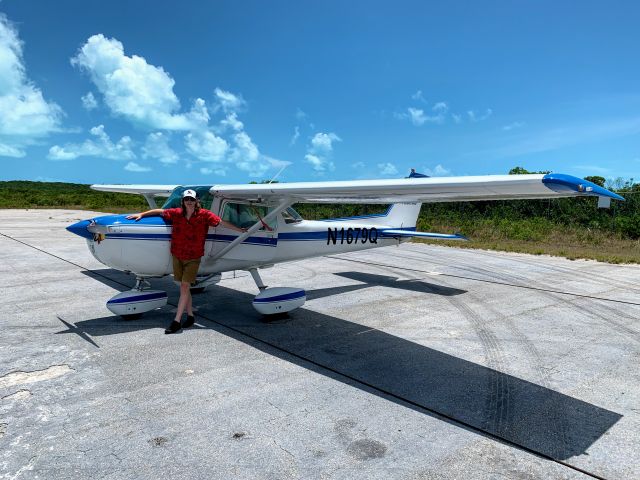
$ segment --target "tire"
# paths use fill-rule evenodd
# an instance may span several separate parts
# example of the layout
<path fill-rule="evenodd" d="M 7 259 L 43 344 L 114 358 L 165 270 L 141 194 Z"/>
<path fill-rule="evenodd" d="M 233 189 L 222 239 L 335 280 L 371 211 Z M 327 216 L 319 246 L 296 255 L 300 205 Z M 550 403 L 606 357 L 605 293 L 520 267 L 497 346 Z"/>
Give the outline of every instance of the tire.
<path fill-rule="evenodd" d="M 190 290 L 191 294 L 200 294 L 205 292 L 206 287 L 191 287 Z"/>
<path fill-rule="evenodd" d="M 142 317 L 143 313 L 134 313 L 136 314 L 131 314 L 121 315 L 121 318 L 126 321 L 129 321 L 139 319 Z"/>

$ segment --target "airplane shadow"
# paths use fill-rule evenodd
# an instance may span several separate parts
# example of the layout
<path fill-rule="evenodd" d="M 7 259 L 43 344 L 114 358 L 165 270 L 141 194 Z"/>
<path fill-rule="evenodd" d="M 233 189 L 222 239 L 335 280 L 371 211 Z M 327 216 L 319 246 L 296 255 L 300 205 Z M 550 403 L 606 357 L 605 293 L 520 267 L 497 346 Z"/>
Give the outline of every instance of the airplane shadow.
<path fill-rule="evenodd" d="M 563 460 L 586 453 L 587 449 L 618 421 L 622 415 L 530 382 L 357 323 L 302 308 L 290 314 L 291 320 L 286 323 L 264 323 L 251 305 L 253 295 L 218 285 L 194 298 L 199 306 L 198 320 L 200 324 L 274 356 L 380 397 L 480 434 L 477 429 L 554 459 Z M 354 272 L 340 272 L 339 276 L 368 282 L 364 284 L 308 291 L 309 299 L 350 292 L 373 285 L 387 286 L 432 294 L 455 295 L 465 291 L 420 282 Z M 165 326 L 170 317 L 166 311 L 146 314 L 141 320 L 125 321 L 113 316 L 76 322 L 75 328 L 92 337 Z M 118 285 L 107 279 L 131 279 L 120 272 L 107 269 L 85 273 L 113 287 Z M 175 304 L 177 289 L 170 279 L 156 279 L 153 287 L 170 291 L 170 301 Z"/>

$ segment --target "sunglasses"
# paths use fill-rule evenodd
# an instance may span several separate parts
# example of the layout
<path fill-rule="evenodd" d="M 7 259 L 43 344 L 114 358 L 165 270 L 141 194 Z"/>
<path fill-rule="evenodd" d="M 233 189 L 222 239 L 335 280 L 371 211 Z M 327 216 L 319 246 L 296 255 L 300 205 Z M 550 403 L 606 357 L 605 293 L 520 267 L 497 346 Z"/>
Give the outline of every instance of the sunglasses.
<path fill-rule="evenodd" d="M 194 198 L 190 197 L 186 197 L 185 196 L 184 201 L 189 202 L 194 202 L 197 200 Z"/>

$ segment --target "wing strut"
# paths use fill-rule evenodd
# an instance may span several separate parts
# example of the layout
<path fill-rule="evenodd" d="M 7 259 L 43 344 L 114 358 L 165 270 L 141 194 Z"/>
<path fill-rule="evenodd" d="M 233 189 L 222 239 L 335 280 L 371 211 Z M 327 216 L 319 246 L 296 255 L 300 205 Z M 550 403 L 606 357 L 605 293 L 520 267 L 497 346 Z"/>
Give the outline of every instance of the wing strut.
<path fill-rule="evenodd" d="M 292 205 L 295 201 L 287 196 L 286 198 L 282 199 L 279 205 L 266 215 L 264 218 L 260 219 L 245 232 L 239 236 L 228 245 L 216 254 L 210 257 L 214 261 L 221 258 L 230 251 L 246 239 L 252 234 L 261 228 L 265 224 L 284 210 Z"/>

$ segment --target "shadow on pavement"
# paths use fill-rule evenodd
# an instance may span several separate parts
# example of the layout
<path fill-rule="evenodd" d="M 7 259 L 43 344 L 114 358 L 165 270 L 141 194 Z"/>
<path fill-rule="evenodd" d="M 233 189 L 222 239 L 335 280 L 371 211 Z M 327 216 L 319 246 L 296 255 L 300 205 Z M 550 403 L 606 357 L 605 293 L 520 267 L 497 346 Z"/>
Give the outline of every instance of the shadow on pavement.
<path fill-rule="evenodd" d="M 552 458 L 562 460 L 581 455 L 623 416 L 616 413 L 544 387 L 366 326 L 303 308 L 294 311 L 287 323 L 264 323 L 251 305 L 253 295 L 217 285 L 197 297 L 199 323 L 269 354 L 428 415 L 435 413 L 449 417 L 440 419 L 468 429 L 461 422 L 491 434 Z M 308 298 L 319 298 L 378 285 L 440 295 L 456 295 L 465 291 L 413 280 L 398 280 L 391 277 L 343 271 L 337 275 L 367 283 L 363 284 L 308 291 Z M 113 316 L 76 322 L 75 329 L 94 337 L 164 326 L 168 319 L 166 312 L 146 314 L 141 320 L 125 321 Z M 123 281 L 126 276 L 120 272 L 106 269 L 85 274 L 115 287 L 106 277 Z M 154 280 L 154 287 L 170 291 L 170 301 L 175 304 L 177 290 L 170 279 Z"/>

